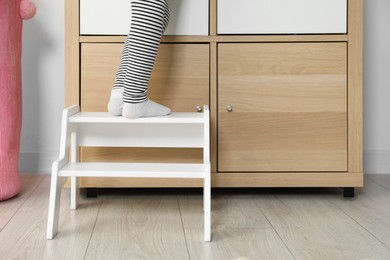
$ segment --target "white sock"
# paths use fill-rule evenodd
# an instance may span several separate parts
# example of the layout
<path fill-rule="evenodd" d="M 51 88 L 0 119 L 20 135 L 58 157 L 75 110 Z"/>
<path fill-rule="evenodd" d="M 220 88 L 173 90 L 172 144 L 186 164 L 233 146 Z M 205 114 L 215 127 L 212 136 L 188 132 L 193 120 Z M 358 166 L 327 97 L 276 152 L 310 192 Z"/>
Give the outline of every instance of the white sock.
<path fill-rule="evenodd" d="M 124 92 L 123 88 L 121 89 L 116 88 L 111 90 L 111 94 L 109 102 L 107 106 L 108 111 L 113 115 L 116 116 L 120 116 L 122 115 L 123 103 L 123 92 Z"/>
<path fill-rule="evenodd" d="M 145 117 L 162 116 L 170 114 L 171 110 L 169 108 L 159 104 L 149 99 L 147 101 L 140 103 L 124 103 L 123 105 L 122 116 L 128 119 L 135 119 L 141 117 Z"/>

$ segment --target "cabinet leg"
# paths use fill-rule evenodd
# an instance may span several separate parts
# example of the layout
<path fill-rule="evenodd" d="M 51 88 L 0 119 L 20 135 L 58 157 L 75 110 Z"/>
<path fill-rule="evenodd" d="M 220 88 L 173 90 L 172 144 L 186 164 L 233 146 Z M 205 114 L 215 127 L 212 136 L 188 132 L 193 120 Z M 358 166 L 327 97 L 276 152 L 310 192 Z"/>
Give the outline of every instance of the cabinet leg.
<path fill-rule="evenodd" d="M 344 187 L 344 198 L 353 198 L 355 196 L 354 187 Z"/>
<path fill-rule="evenodd" d="M 97 198 L 97 188 L 87 188 L 86 191 L 86 197 L 89 198 Z"/>

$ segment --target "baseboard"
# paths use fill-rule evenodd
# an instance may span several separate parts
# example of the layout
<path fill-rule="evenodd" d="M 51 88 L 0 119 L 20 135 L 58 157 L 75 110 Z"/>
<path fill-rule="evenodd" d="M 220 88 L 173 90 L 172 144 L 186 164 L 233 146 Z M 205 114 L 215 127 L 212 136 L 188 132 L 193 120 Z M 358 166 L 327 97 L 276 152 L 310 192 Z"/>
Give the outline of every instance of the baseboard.
<path fill-rule="evenodd" d="M 390 174 L 390 150 L 365 150 L 364 153 L 364 173 L 369 174 Z"/>
<path fill-rule="evenodd" d="M 19 170 L 21 173 L 26 172 L 30 173 L 49 174 L 51 171 L 52 164 L 54 160 L 56 160 L 58 156 L 58 152 L 56 153 L 47 153 L 49 152 L 44 153 L 38 152 L 21 152 L 19 156 Z"/>

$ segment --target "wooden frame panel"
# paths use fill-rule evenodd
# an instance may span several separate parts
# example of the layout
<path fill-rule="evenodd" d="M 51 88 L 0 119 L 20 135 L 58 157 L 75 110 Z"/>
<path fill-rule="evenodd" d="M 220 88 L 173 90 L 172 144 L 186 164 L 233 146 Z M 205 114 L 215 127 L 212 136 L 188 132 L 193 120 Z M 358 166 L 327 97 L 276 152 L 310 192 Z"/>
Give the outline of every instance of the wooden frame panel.
<path fill-rule="evenodd" d="M 80 73 L 79 60 L 80 60 L 79 53 L 79 16 L 78 18 L 79 10 L 79 0 L 66 0 L 64 4 L 65 4 L 65 67 L 65 108 L 72 105 L 79 104 L 80 91 L 79 84 L 79 77 Z"/>
<path fill-rule="evenodd" d="M 348 133 L 349 138 L 348 159 L 349 163 L 348 168 L 351 173 L 362 175 L 363 173 L 363 0 L 349 0 L 348 32 L 348 110 L 348 119 L 349 117 L 348 126 L 349 124 Z"/>

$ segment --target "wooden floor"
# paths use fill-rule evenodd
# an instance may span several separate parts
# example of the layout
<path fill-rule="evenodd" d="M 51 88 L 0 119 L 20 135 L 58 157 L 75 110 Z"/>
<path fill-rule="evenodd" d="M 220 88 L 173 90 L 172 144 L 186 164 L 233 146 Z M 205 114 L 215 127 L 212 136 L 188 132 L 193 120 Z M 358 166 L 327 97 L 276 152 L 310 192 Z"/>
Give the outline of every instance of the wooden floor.
<path fill-rule="evenodd" d="M 46 175 L 23 175 L 23 190 L 17 198 L 0 203 L 0 259 L 127 259 L 293 259 L 376 259 L 390 259 L 390 175 L 366 175 L 364 188 L 356 189 L 357 195 L 353 200 L 343 198 L 341 189 L 290 189 L 212 190 L 212 243 L 203 242 L 202 196 L 199 190 L 160 190 L 156 191 L 144 190 L 105 190 L 95 199 L 82 199 L 79 209 L 75 211 L 69 209 L 69 190 L 63 190 L 59 232 L 55 239 L 50 241 L 45 239 L 50 178 Z"/>

